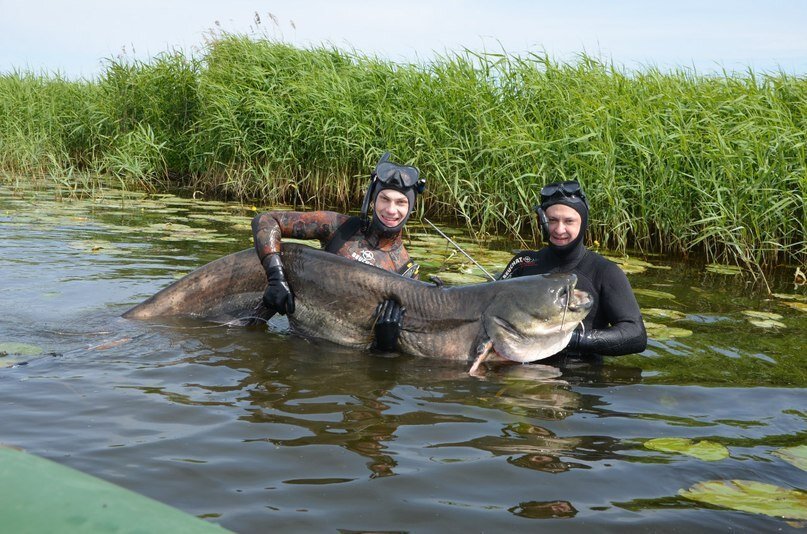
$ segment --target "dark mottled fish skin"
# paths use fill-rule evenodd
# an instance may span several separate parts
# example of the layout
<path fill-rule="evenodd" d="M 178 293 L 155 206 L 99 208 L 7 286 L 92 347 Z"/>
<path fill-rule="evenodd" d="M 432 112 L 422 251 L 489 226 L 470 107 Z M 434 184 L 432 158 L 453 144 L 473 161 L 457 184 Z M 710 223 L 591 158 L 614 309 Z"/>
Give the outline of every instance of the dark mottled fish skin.
<path fill-rule="evenodd" d="M 393 298 L 406 308 L 399 344 L 401 352 L 419 356 L 465 361 L 474 358 L 480 345 L 491 340 L 497 355 L 516 361 L 532 361 L 550 356 L 567 344 L 572 331 L 586 315 L 590 306 L 587 294 L 572 289 L 577 279 L 572 275 L 535 276 L 464 286 L 442 287 L 409 278 L 303 245 L 284 243 L 282 253 L 287 279 L 295 296 L 296 312 L 288 317 L 294 333 L 359 348 L 369 348 L 371 341 L 377 303 Z M 196 317 L 208 320 L 227 321 L 255 315 L 267 278 L 254 250 L 247 249 L 212 262 L 189 274 L 123 314 L 126 318 L 147 320 L 163 317 Z"/>

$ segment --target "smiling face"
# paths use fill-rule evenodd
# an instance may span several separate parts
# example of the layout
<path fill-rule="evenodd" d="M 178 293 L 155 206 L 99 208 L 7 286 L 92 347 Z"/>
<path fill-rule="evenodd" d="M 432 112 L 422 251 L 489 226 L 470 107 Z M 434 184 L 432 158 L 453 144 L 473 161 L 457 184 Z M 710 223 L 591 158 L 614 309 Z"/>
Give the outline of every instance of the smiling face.
<path fill-rule="evenodd" d="M 557 246 L 563 246 L 568 244 L 575 240 L 580 232 L 582 221 L 580 214 L 574 209 L 564 204 L 554 204 L 546 209 L 546 214 L 549 225 L 550 242 Z"/>
<path fill-rule="evenodd" d="M 405 194 L 393 189 L 385 189 L 379 192 L 375 200 L 374 207 L 376 215 L 379 221 L 387 227 L 392 228 L 400 224 L 406 218 L 409 208 L 409 201 Z"/>

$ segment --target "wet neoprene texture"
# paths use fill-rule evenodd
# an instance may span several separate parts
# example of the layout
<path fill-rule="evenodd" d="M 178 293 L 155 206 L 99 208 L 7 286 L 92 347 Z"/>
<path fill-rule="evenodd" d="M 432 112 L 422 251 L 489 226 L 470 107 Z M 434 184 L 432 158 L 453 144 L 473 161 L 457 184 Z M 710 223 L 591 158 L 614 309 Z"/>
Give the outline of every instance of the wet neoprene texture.
<path fill-rule="evenodd" d="M 594 252 L 587 250 L 580 241 L 573 250 L 565 250 L 560 253 L 550 246 L 537 251 L 522 251 L 513 258 L 503 272 L 500 278 L 512 278 L 529 275 L 568 272 L 575 273 L 579 279 L 575 288 L 589 292 L 593 299 L 593 307 L 583 322 L 584 329 L 578 333 L 564 352 L 572 352 L 582 354 L 621 355 L 641 352 L 646 348 L 647 336 L 639 307 L 629 282 L 623 271 L 614 263 Z"/>

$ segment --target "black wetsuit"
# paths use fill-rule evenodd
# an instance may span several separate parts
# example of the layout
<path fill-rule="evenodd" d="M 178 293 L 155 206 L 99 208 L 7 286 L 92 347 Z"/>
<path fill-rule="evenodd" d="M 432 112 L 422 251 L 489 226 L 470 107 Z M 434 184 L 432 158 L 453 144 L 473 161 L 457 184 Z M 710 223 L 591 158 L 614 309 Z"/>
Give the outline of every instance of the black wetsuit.
<path fill-rule="evenodd" d="M 570 250 L 559 250 L 555 247 L 549 246 L 538 251 L 523 251 L 516 255 L 507 265 L 500 278 L 513 278 L 521 276 L 559 272 L 575 273 L 579 279 L 575 288 L 589 292 L 593 299 L 593 307 L 583 322 L 584 328 L 563 353 L 618 355 L 642 352 L 646 348 L 647 336 L 639 307 L 627 277 L 617 265 L 600 255 L 585 248 L 581 241 Z"/>

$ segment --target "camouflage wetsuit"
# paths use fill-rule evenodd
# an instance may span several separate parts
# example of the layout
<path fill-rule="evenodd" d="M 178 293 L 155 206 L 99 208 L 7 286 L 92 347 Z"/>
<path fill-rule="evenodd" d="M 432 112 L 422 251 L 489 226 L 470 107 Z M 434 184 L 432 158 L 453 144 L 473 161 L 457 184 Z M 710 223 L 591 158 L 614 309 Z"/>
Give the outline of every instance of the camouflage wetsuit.
<path fill-rule="evenodd" d="M 262 262 L 268 254 L 281 252 L 281 237 L 301 239 L 318 239 L 323 247 L 336 254 L 387 270 L 403 274 L 414 266 L 403 244 L 400 232 L 390 237 L 385 237 L 371 231 L 366 235 L 360 230 L 347 237 L 336 250 L 328 246 L 338 229 L 349 220 L 351 216 L 329 211 L 303 212 L 287 211 L 274 211 L 263 213 L 253 219 L 252 225 L 256 251 Z"/>

